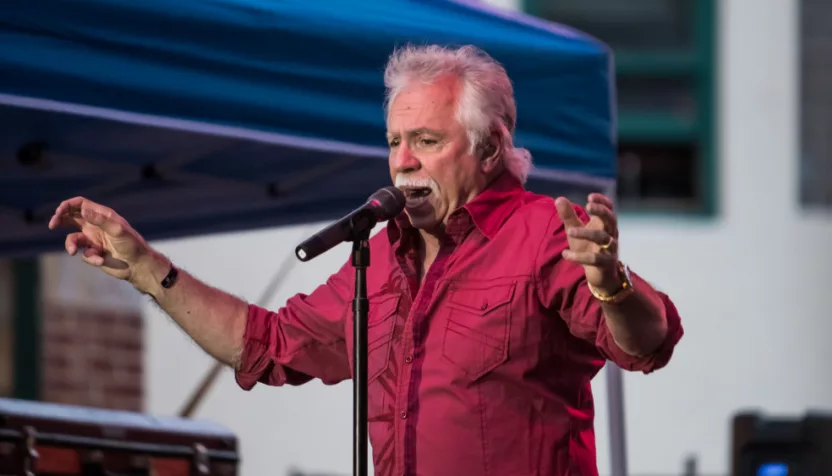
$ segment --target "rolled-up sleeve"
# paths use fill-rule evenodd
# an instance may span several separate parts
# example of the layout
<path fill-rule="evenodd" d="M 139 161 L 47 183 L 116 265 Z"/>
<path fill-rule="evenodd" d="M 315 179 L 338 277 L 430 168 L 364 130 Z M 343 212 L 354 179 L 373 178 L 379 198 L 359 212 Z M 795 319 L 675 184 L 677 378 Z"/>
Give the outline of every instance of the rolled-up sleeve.
<path fill-rule="evenodd" d="M 349 269 L 344 266 L 310 294 L 298 294 L 288 300 L 285 306 L 276 311 L 271 311 L 255 305 L 249 305 L 248 318 L 240 362 L 235 372 L 236 381 L 241 388 L 249 390 L 259 383 L 275 386 L 288 385 L 300 385 L 316 378 L 327 384 L 334 384 L 351 377 L 344 332 L 344 321 L 348 308 L 351 285 Z"/>
<path fill-rule="evenodd" d="M 667 365 L 673 353 L 674 348 L 681 338 L 683 334 L 680 317 L 676 307 L 665 293 L 658 292 L 665 309 L 665 313 L 667 321 L 667 334 L 664 341 L 653 353 L 640 357 L 633 356 L 623 351 L 615 341 L 606 323 L 602 308 L 598 302 L 587 289 L 584 278 L 583 288 L 587 291 L 580 290 L 577 294 L 572 307 L 564 310 L 564 316 L 580 337 L 595 343 L 596 347 L 604 358 L 613 362 L 622 369 L 647 373 L 657 370 Z"/>
<path fill-rule="evenodd" d="M 667 321 L 667 334 L 663 343 L 651 354 L 639 357 L 629 355 L 617 345 L 607 324 L 601 303 L 593 296 L 588 287 L 583 266 L 564 259 L 561 253 L 568 248 L 566 232 L 562 222 L 555 212 L 545 234 L 538 253 L 537 268 L 537 285 L 538 296 L 543 306 L 557 314 L 565 321 L 572 335 L 594 345 L 600 356 L 626 370 L 648 373 L 666 366 L 683 334 L 681 319 L 677 309 L 666 294 L 656 291 L 661 298 Z M 583 209 L 576 206 L 576 212 L 585 223 L 589 218 Z"/>

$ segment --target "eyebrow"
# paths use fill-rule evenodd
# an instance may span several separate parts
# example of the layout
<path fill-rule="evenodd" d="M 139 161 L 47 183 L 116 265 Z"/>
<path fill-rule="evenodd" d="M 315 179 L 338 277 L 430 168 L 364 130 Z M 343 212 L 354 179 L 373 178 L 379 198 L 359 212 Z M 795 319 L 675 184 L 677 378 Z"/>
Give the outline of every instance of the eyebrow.
<path fill-rule="evenodd" d="M 406 135 L 410 136 L 417 135 L 425 134 L 434 135 L 443 135 L 440 131 L 434 129 L 424 128 L 419 128 L 406 131 Z M 391 137 L 398 136 L 398 134 L 388 132 L 385 136 L 389 139 Z"/>

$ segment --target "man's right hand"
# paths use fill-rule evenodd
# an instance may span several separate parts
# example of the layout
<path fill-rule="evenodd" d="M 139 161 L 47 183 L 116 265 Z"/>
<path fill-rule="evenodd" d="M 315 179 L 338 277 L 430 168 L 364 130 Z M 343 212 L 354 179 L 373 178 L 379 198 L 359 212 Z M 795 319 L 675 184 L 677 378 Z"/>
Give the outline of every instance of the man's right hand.
<path fill-rule="evenodd" d="M 49 229 L 68 228 L 78 230 L 67 235 L 65 242 L 66 251 L 71 255 L 76 255 L 81 250 L 81 259 L 88 264 L 99 268 L 107 274 L 129 282 L 142 292 L 150 293 L 154 286 L 167 274 L 169 265 L 164 258 L 155 253 L 147 243 L 129 224 L 125 219 L 109 208 L 81 197 L 76 197 L 64 201 L 57 208 L 49 223 Z"/>

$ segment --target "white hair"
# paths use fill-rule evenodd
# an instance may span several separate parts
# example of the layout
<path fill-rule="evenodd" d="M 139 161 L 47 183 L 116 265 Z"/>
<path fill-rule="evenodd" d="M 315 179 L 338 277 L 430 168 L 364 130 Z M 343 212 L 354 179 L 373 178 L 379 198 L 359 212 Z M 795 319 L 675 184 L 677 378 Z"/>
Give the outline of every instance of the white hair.
<path fill-rule="evenodd" d="M 500 152 L 505 169 L 523 183 L 527 180 L 532 164 L 531 154 L 525 149 L 514 147 L 513 142 L 517 113 L 512 84 L 503 66 L 483 51 L 471 45 L 453 49 L 435 45 L 423 46 L 410 45 L 396 50 L 390 57 L 385 70 L 384 78 L 386 90 L 385 110 L 389 113 L 389 107 L 399 93 L 413 82 L 429 83 L 448 75 L 458 78 L 462 83 L 462 93 L 457 105 L 456 116 L 467 132 L 470 154 L 484 146 L 492 132 L 496 130 L 500 133 L 502 148 Z"/>

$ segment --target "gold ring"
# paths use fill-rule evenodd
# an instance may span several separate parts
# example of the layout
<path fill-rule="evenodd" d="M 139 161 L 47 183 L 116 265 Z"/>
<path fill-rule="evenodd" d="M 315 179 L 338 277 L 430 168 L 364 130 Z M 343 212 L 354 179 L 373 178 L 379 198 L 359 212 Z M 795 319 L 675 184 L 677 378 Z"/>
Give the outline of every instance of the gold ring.
<path fill-rule="evenodd" d="M 601 249 L 604 250 L 608 250 L 613 243 L 614 241 L 614 237 L 610 236 L 610 238 L 608 242 L 606 244 L 602 245 L 601 244 Z"/>

